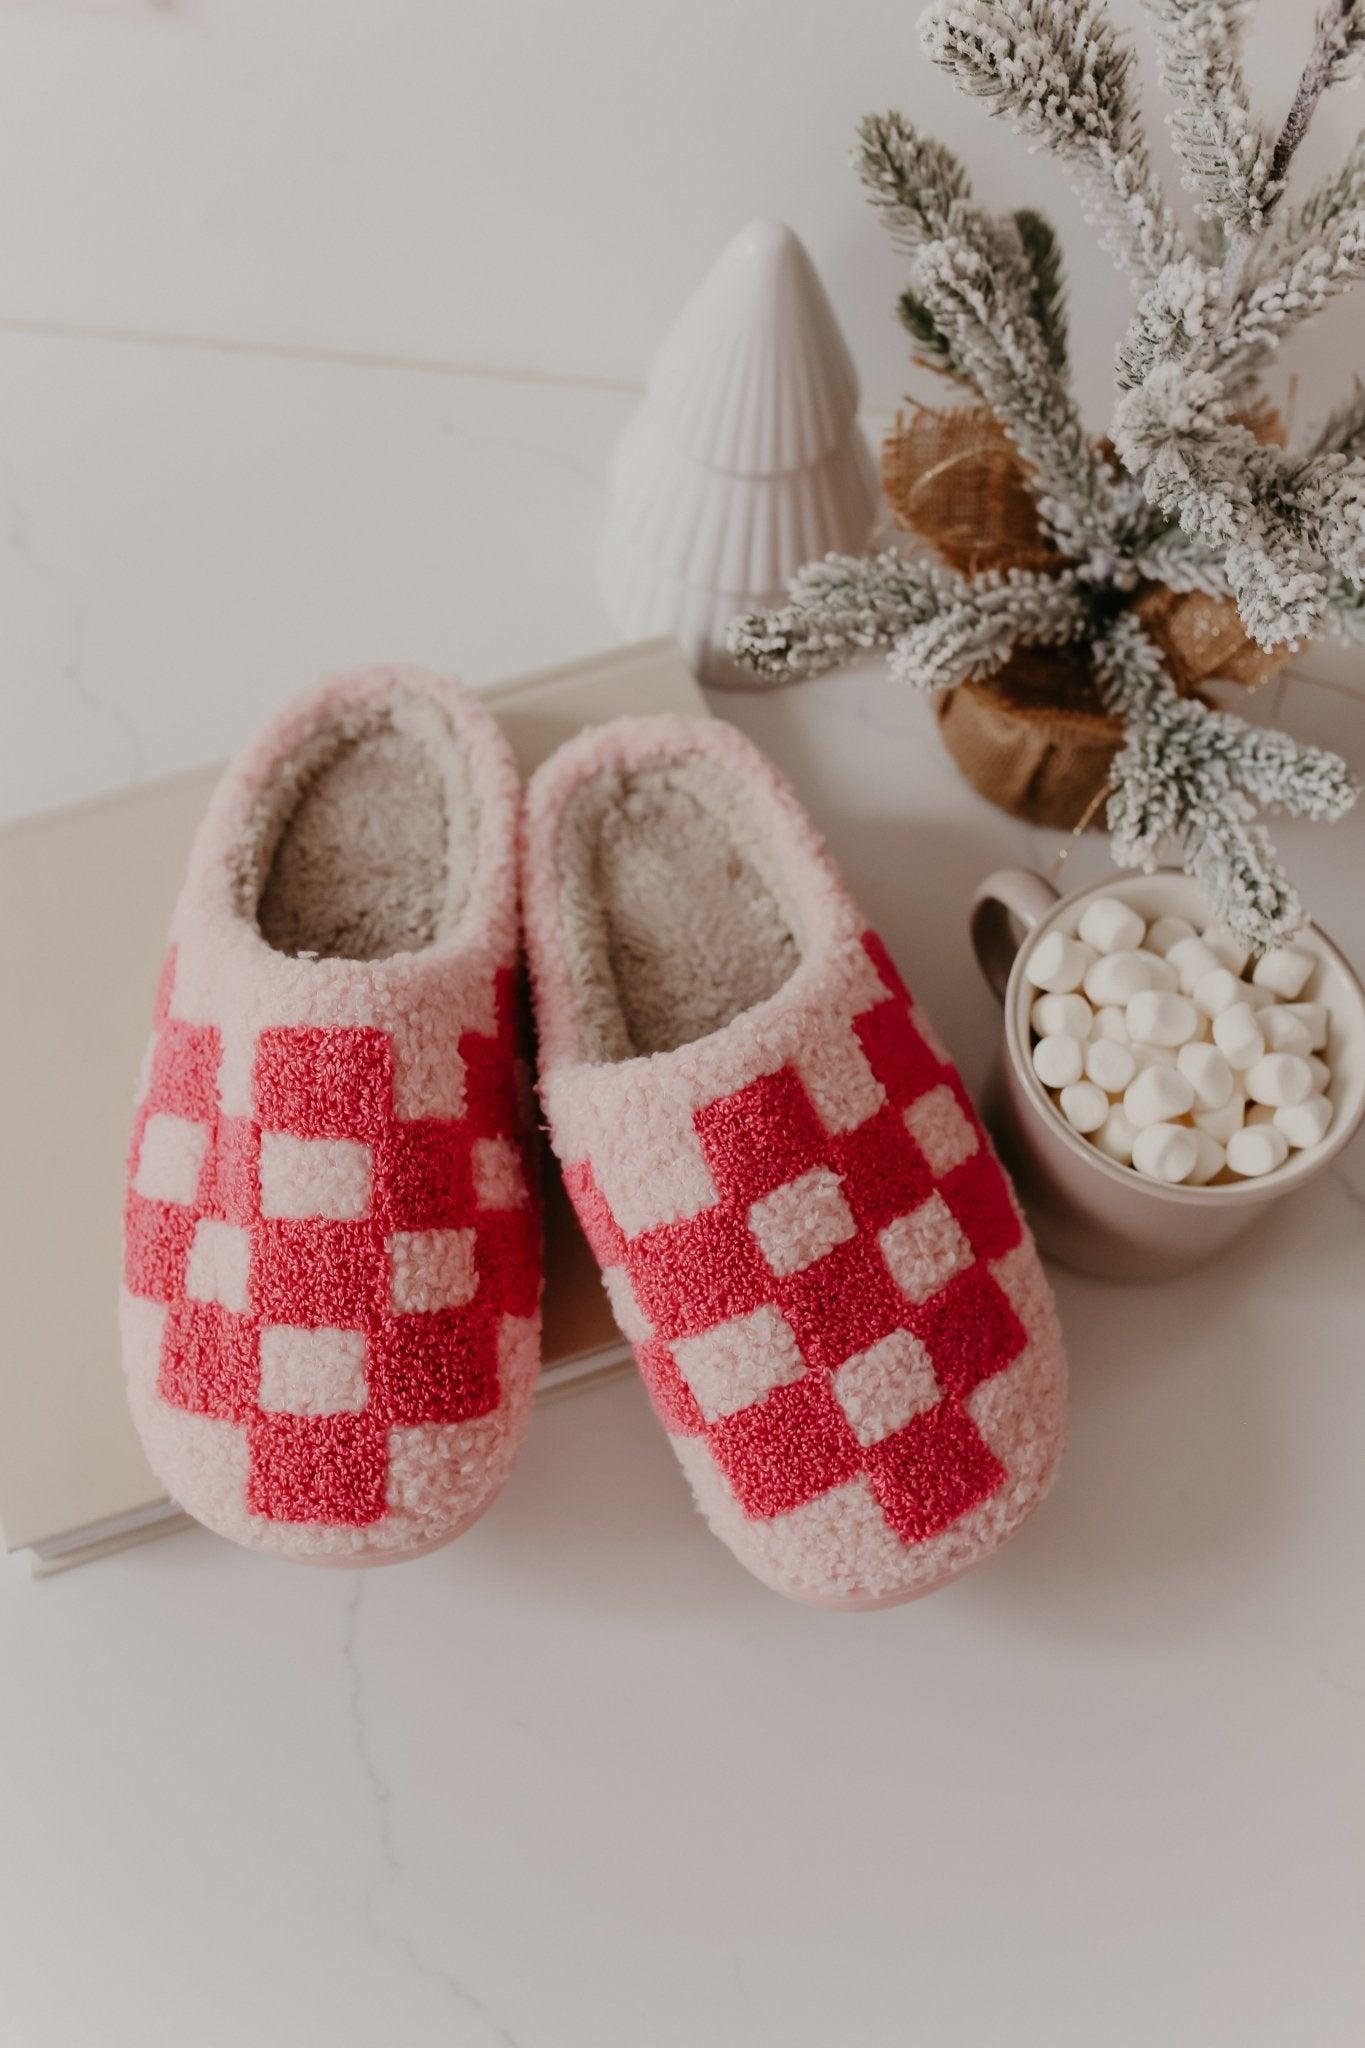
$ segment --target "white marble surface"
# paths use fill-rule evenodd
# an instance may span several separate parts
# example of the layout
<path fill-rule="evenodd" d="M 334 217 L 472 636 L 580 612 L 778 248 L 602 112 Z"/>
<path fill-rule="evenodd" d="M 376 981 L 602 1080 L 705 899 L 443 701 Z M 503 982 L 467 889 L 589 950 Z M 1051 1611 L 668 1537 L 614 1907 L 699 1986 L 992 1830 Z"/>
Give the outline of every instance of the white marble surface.
<path fill-rule="evenodd" d="M 542 1413 L 497 1511 L 449 1552 L 383 1574 L 309 1574 L 188 1533 L 41 1584 L 0 1562 L 0 2041 L 15 2048 L 370 2048 L 376 2041 L 527 2048 L 1355 2048 L 1365 2027 L 1360 1935 L 1365 1856 L 1361 1271 L 1365 1154 L 1357 1143 L 1336 1172 L 1261 1225 L 1215 1272 L 1140 1290 L 1057 1276 L 1075 1378 L 1072 1447 L 1056 1494 L 1000 1560 L 923 1605 L 861 1617 L 803 1612 L 752 1585 L 704 1530 L 634 1381 Z M 482 10 L 436 5 L 232 8 L 223 0 L 0 5 L 0 607 L 6 646 L 0 810 L 11 814 L 222 754 L 288 689 L 325 666 L 390 655 L 455 666 L 475 681 L 583 652 L 609 638 L 590 573 L 607 451 L 652 338 L 728 231 L 767 206 L 808 225 L 882 400 L 896 396 L 871 337 L 895 278 L 835 232 L 857 207 L 804 165 L 807 136 L 838 152 L 854 112 L 897 96 L 889 50 L 914 44 L 907 10 L 864 1 L 826 64 L 815 0 L 801 0 L 768 78 L 757 9 L 673 11 L 648 5 Z M 1047 862 L 1057 846 L 976 801 L 939 751 L 929 716 L 871 669 L 774 699 L 716 699 L 792 772 L 975 1085 L 997 1031 L 962 935 L 974 883 L 1001 861 Z M 1281 840 L 1325 926 L 1365 958 L 1365 812 L 1327 836 L 1288 827 Z M 525 165 L 494 178 L 491 116 L 524 74 L 539 163 L 562 165 L 547 218 Z M 1362 703 L 1305 685 L 1289 698 L 1294 725 L 1365 755 Z M 485 12 L 501 40 L 487 99 L 463 76 L 451 103 L 436 88 Z M 736 71 L 706 85 L 699 44 L 729 34 Z M 677 89 L 645 122 L 638 82 L 657 60 Z M 652 266 L 625 261 L 664 215 L 678 224 Z M 620 191 L 618 149 L 640 144 L 640 175 Z M 1071 872 L 1099 872 L 1103 849 L 1087 843 Z M 494 226 L 473 226 L 482 170 Z M 493 359 L 488 377 L 428 366 Z M 1016 160 L 984 158 L 1004 191 Z"/>

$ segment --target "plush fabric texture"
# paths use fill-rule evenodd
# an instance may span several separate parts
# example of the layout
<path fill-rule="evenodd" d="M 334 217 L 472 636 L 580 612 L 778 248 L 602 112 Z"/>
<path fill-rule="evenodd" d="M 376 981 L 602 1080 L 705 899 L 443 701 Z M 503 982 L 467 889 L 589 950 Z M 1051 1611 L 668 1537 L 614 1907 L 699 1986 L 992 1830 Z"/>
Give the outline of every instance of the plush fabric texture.
<path fill-rule="evenodd" d="M 848 894 L 813 827 L 780 775 L 746 739 L 718 721 L 622 720 L 573 740 L 532 778 L 523 827 L 523 896 L 536 1012 L 542 1103 L 567 1186 L 657 1411 L 710 1525 L 750 1570 L 778 1591 L 817 1604 L 876 1607 L 922 1594 L 993 1551 L 1047 1492 L 1065 1435 L 1065 1363 L 1052 1299 L 1011 1190 L 948 1055 Z"/>
<path fill-rule="evenodd" d="M 416 671 L 382 669 L 329 680 L 295 700 L 225 773 L 199 833 L 172 928 L 133 1125 L 126 1204 L 122 1329 L 131 1408 L 153 1468 L 180 1503 L 208 1526 L 251 1547 L 319 1561 L 376 1563 L 434 1547 L 470 1524 L 502 1485 L 525 1425 L 539 1359 L 540 1215 L 529 1143 L 530 1090 L 518 1047 L 517 772 L 490 715 L 460 686 Z"/>

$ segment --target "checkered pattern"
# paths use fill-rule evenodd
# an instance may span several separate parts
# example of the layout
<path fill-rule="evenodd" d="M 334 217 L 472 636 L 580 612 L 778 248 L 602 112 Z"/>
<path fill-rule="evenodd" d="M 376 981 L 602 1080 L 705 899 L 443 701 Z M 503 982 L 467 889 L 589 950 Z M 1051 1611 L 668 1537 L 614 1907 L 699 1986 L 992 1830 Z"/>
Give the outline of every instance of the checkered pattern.
<path fill-rule="evenodd" d="M 167 1306 L 156 1393 L 175 1408 L 238 1425 L 248 1444 L 246 1507 L 267 1521 L 365 1526 L 386 1515 L 393 1431 L 423 1424 L 457 1424 L 499 1408 L 499 1334 L 504 1316 L 533 1317 L 539 1301 L 538 1223 L 516 1079 L 515 975 L 498 975 L 495 1033 L 462 1033 L 463 1115 L 404 1119 L 395 1112 L 394 1045 L 385 1030 L 358 1027 L 261 1029 L 254 1042 L 250 1116 L 223 1114 L 217 1084 L 222 1049 L 218 1029 L 172 1016 L 173 953 L 158 998 L 146 1085 L 134 1124 L 126 1212 L 125 1282 L 130 1294 Z"/>
<path fill-rule="evenodd" d="M 693 1216 L 628 1235 L 618 1224 L 587 1159 L 567 1167 L 566 1182 L 660 1417 L 673 1436 L 703 1438 L 746 1518 L 782 1516 L 863 1474 L 887 1525 L 904 1544 L 925 1542 L 997 1492 L 1008 1475 L 967 1412 L 968 1396 L 1022 1353 L 1027 1333 L 990 1268 L 1021 1241 L 1015 1204 L 954 1068 L 919 1028 L 908 993 L 878 938 L 863 940 L 885 995 L 849 1021 L 870 1075 L 856 1124 L 816 1104 L 819 1051 L 768 1074 L 693 1111 L 693 1126 L 719 1199 Z"/>

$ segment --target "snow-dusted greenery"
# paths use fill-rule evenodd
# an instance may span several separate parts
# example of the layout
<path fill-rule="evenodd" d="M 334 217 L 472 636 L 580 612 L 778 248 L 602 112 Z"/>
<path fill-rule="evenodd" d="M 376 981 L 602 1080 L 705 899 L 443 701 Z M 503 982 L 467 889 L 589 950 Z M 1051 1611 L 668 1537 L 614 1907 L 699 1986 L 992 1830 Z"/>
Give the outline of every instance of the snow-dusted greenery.
<path fill-rule="evenodd" d="M 1302 912 L 1254 815 L 1257 804 L 1327 821 L 1348 809 L 1356 788 L 1340 760 L 1178 695 L 1158 649 L 1124 605 L 1147 582 L 1234 599 L 1247 633 L 1264 648 L 1296 647 L 1323 628 L 1365 640 L 1365 389 L 1360 386 L 1294 451 L 1264 441 L 1248 423 L 1265 410 L 1255 377 L 1288 334 L 1365 275 L 1365 133 L 1337 172 L 1290 204 L 1287 173 L 1319 97 L 1365 70 L 1365 0 L 1326 0 L 1288 116 L 1275 134 L 1250 104 L 1240 61 L 1245 0 L 1144 0 L 1160 56 L 1177 159 L 1198 213 L 1197 232 L 1186 237 L 1159 185 L 1144 136 L 1130 50 L 1099 0 L 937 0 L 921 22 L 927 52 L 957 83 L 1066 165 L 1137 298 L 1119 353 L 1111 458 L 1087 436 L 1069 386 L 1064 287 L 1055 234 L 1037 213 L 992 214 L 977 204 L 961 162 L 894 112 L 864 120 L 855 157 L 863 183 L 909 265 L 900 311 L 918 359 L 970 386 L 1006 429 L 1025 467 L 1044 531 L 1066 562 L 1056 575 L 994 572 L 973 578 L 895 553 L 812 564 L 793 581 L 787 607 L 734 622 L 731 651 L 767 682 L 816 673 L 871 647 L 888 647 L 894 673 L 932 692 L 999 671 L 1017 647 L 1088 643 L 1100 697 L 1126 726 L 1107 815 L 1116 859 L 1148 866 L 1169 847 L 1204 884 L 1221 915 L 1261 946 L 1291 931 Z"/>
<path fill-rule="evenodd" d="M 1256 822 L 1258 806 L 1319 820 L 1337 817 L 1351 804 L 1355 788 L 1341 757 L 1174 694 L 1158 650 L 1131 612 L 1119 617 L 1094 643 L 1093 666 L 1102 698 L 1124 721 L 1127 737 L 1115 761 L 1107 816 L 1115 860 L 1122 866 L 1151 867 L 1166 847 L 1173 847 L 1226 923 L 1264 945 L 1291 936 L 1302 920 L 1302 909 L 1263 827 Z"/>

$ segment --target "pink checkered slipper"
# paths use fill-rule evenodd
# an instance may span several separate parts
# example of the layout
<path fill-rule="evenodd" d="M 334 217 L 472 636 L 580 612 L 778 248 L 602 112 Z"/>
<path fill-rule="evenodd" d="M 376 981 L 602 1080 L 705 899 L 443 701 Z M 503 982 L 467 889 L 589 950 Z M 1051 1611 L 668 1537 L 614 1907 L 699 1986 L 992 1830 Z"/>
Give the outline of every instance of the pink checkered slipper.
<path fill-rule="evenodd" d="M 449 1541 L 481 1513 L 502 1484 L 525 1426 L 539 1356 L 539 1210 L 527 1150 L 526 1086 L 519 1086 L 516 1038 L 518 780 L 508 747 L 490 715 L 461 687 L 415 671 L 378 670 L 328 681 L 295 700 L 225 773 L 200 830 L 173 923 L 129 1154 L 122 1323 L 131 1408 L 153 1467 L 176 1500 L 215 1531 L 257 1548 L 322 1562 L 373 1563 L 413 1554 Z"/>
<path fill-rule="evenodd" d="M 1064 1434 L 1065 1366 L 1053 1304 L 1030 1237 L 954 1067 L 847 893 L 795 796 L 756 748 L 724 723 L 670 718 L 619 721 L 573 740 L 534 776 L 525 807 L 523 889 L 538 1027 L 542 1100 L 570 1193 L 658 1412 L 710 1526 L 759 1579 L 796 1599 L 845 1607 L 891 1604 L 925 1592 L 994 1551 L 1046 1492 Z"/>

